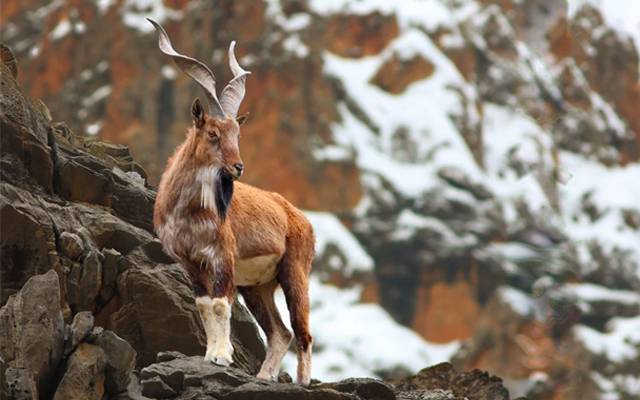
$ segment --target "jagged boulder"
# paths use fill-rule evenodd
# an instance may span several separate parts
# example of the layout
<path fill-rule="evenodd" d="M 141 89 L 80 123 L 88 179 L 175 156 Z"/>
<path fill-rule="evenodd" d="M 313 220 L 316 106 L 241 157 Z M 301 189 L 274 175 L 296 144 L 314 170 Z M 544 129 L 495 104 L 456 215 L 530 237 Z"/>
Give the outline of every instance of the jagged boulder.
<path fill-rule="evenodd" d="M 93 400 L 102 400 L 105 393 L 105 376 L 106 354 L 100 347 L 86 343 L 82 343 L 74 352 L 70 358 L 64 375 L 55 393 L 54 400 L 80 399 Z"/>
<path fill-rule="evenodd" d="M 502 380 L 485 372 L 477 370 L 458 373 L 450 363 L 442 363 L 431 367 L 423 369 L 414 376 L 408 378 L 398 383 L 396 387 L 400 394 L 398 399 L 414 399 L 423 398 L 436 400 L 441 399 L 461 400 L 465 399 L 472 400 L 509 400 L 509 392 L 502 384 Z"/>
<path fill-rule="evenodd" d="M 61 292 L 57 273 L 52 270 L 45 274 L 32 277 L 19 292 L 11 297 L 5 306 L 0 309 L 0 349 L 2 393 L 12 399 L 31 399 L 46 398 L 67 399 L 102 399 L 105 393 L 115 396 L 126 391 L 135 365 L 136 352 L 128 343 L 114 333 L 94 326 L 94 316 L 87 311 L 76 314 L 71 325 L 65 328 L 61 307 Z"/>
<path fill-rule="evenodd" d="M 135 366 L 136 356 L 136 352 L 128 342 L 121 338 L 111 331 L 106 331 L 100 328 L 95 328 L 88 341 L 101 349 L 106 354 L 105 375 L 105 391 L 113 396 L 126 391 L 130 382 L 131 373 Z"/>
<path fill-rule="evenodd" d="M 0 357 L 12 370 L 2 378 L 3 385 L 6 385 L 8 393 L 27 389 L 36 397 L 48 397 L 63 354 L 64 336 L 64 324 L 60 304 L 60 289 L 56 272 L 50 271 L 43 275 L 35 276 L 28 280 L 19 293 L 10 297 L 6 305 L 0 309 Z M 33 393 L 33 388 L 37 388 L 37 392 Z M 12 381 L 17 379 L 19 385 Z"/>

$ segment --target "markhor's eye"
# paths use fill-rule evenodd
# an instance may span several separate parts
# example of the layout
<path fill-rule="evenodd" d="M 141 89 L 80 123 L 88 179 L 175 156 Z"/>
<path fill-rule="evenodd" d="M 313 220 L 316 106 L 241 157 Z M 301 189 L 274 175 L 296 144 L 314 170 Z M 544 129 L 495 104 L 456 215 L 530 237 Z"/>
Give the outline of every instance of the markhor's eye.
<path fill-rule="evenodd" d="M 208 134 L 211 140 L 215 142 L 219 141 L 219 136 L 217 135 L 215 131 L 209 131 Z"/>

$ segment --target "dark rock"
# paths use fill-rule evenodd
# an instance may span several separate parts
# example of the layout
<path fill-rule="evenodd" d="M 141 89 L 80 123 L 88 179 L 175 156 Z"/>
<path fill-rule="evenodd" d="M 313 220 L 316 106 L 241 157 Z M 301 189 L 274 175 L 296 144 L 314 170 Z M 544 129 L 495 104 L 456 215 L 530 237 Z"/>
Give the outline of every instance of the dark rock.
<path fill-rule="evenodd" d="M 182 358 L 186 357 L 185 355 L 179 352 L 175 351 L 163 351 L 158 353 L 156 358 L 156 362 L 160 363 L 166 361 L 170 361 L 178 358 Z"/>
<path fill-rule="evenodd" d="M 75 306 L 76 310 L 81 311 L 94 311 L 96 307 L 95 301 L 100 291 L 102 284 L 102 264 L 101 259 L 103 258 L 102 254 L 95 250 L 91 250 L 84 259 L 80 272 L 77 287 L 77 291 L 74 297 L 76 302 L 70 302 L 71 307 Z"/>
<path fill-rule="evenodd" d="M 416 390 L 408 392 L 402 392 L 398 393 L 397 400 L 467 400 L 469 399 L 454 396 L 452 392 L 439 389 L 433 390 Z"/>
<path fill-rule="evenodd" d="M 70 329 L 70 335 L 67 339 L 67 342 L 65 348 L 65 355 L 70 354 L 89 334 L 93 328 L 95 319 L 91 312 L 84 311 L 76 314 L 73 319 Z"/>
<path fill-rule="evenodd" d="M 77 235 L 73 233 L 69 232 L 62 232 L 60 236 L 59 241 L 60 248 L 63 254 L 73 260 L 79 260 L 83 254 L 85 249 L 81 238 Z"/>
<path fill-rule="evenodd" d="M 4 44 L 0 44 L 0 61 L 3 65 L 7 67 L 11 74 L 14 79 L 17 79 L 18 71 L 17 61 L 13 53 L 9 47 Z"/>
<path fill-rule="evenodd" d="M 478 183 L 472 182 L 471 178 L 464 173 L 464 171 L 454 167 L 445 167 L 438 170 L 438 176 L 451 185 L 457 188 L 470 192 L 475 197 L 480 200 L 487 200 L 493 198 L 493 195 L 489 189 Z"/>
<path fill-rule="evenodd" d="M 103 251 L 104 259 L 102 263 L 102 286 L 100 290 L 100 299 L 102 303 L 106 303 L 114 296 L 116 283 L 119 270 L 119 263 L 122 258 L 121 254 L 116 249 L 105 249 Z"/>
<path fill-rule="evenodd" d="M 222 397 L 226 400 L 243 400 L 247 399 L 264 400 L 278 399 L 285 400 L 357 400 L 361 399 L 360 397 L 350 394 L 337 391 L 332 389 L 322 388 L 311 390 L 295 384 L 287 384 L 275 383 L 268 385 L 252 382 L 241 385 Z"/>
<path fill-rule="evenodd" d="M 296 384 L 268 382 L 260 379 L 239 369 L 231 367 L 221 367 L 204 361 L 202 357 L 198 356 L 187 357 L 179 354 L 172 354 L 169 361 L 156 363 L 142 369 L 140 376 L 144 395 L 153 398 L 162 398 L 176 395 L 180 398 L 206 398 L 210 396 L 221 399 L 304 399 L 395 399 L 394 394 L 390 386 L 382 382 L 369 379 L 355 379 L 329 384 L 321 384 L 306 388 Z"/>
<path fill-rule="evenodd" d="M 145 396 L 156 399 L 160 398 L 168 398 L 173 397 L 177 394 L 175 391 L 158 377 L 154 377 L 149 379 L 144 379 L 141 381 L 142 387 L 142 394 Z"/>
<path fill-rule="evenodd" d="M 355 394 L 365 399 L 378 400 L 391 400 L 395 399 L 394 391 L 392 386 L 379 380 L 366 378 L 351 378 L 339 382 L 331 383 L 324 383 L 314 387 L 321 388 L 328 388 L 339 392 Z"/>
<path fill-rule="evenodd" d="M 148 242 L 141 246 L 145 254 L 153 261 L 158 263 L 169 264 L 174 263 L 174 260 L 165 253 L 161 243 L 157 238 L 153 240 Z"/>
<path fill-rule="evenodd" d="M 250 373 L 257 373 L 262 362 L 266 356 L 265 346 L 262 340 L 256 324 L 253 318 L 249 312 L 239 301 L 234 301 L 232 308 L 231 331 L 233 348 L 241 351 L 234 351 L 233 360 L 236 366 L 247 366 L 243 368 Z"/>
<path fill-rule="evenodd" d="M 95 343 L 102 334 L 104 333 L 105 329 L 99 326 L 94 326 L 94 327 L 85 340 L 90 343 Z"/>
<path fill-rule="evenodd" d="M 63 163 L 56 165 L 56 181 L 59 182 L 59 192 L 62 197 L 68 200 L 76 202 L 85 202 L 108 206 L 109 202 L 108 196 L 109 192 L 109 180 L 102 174 L 98 173 L 88 165 L 83 164 L 77 160 L 71 159 Z"/>
<path fill-rule="evenodd" d="M 49 255 L 56 249 L 54 229 L 47 214 L 40 206 L 32 207 L 37 201 L 30 192 L 15 188 L 2 180 L 0 184 L 0 242 L 0 282 L 2 282 L 2 289 L 0 293 L 0 304 L 4 304 L 10 295 L 17 292 L 29 278 L 35 275 L 44 273 L 53 268 L 53 263 Z M 9 134 L 3 130 L 1 135 L 3 138 Z M 2 146 L 2 152 L 6 151 Z"/>
<path fill-rule="evenodd" d="M 103 350 L 106 355 L 106 365 L 105 374 L 106 378 L 105 385 L 105 389 L 108 394 L 114 395 L 126 391 L 130 381 L 130 376 L 135 365 L 136 356 L 136 352 L 131 345 L 111 331 L 107 330 L 96 335 L 92 342 Z"/>
<path fill-rule="evenodd" d="M 451 391 L 456 395 L 469 398 L 471 400 L 509 400 L 509 394 L 507 390 L 502 384 L 502 380 L 495 376 L 490 375 L 486 372 L 477 369 L 469 372 L 464 372 L 457 375 L 451 383 Z"/>
<path fill-rule="evenodd" d="M 3 159 L 13 155 L 12 162 L 3 163 L 3 177 L 10 176 L 17 179 L 19 174 L 25 179 L 27 184 L 33 183 L 40 186 L 47 192 L 51 192 L 53 188 L 53 164 L 50 149 L 48 145 L 48 123 L 45 116 L 40 113 L 34 105 L 21 91 L 9 68 L 3 62 L 0 77 L 2 88 L 0 92 L 0 132 L 0 145 Z"/>
<path fill-rule="evenodd" d="M 286 372 L 282 371 L 278 376 L 278 377 L 277 381 L 281 383 L 292 383 L 293 381 L 292 377 Z"/>
<path fill-rule="evenodd" d="M 28 280 L 19 293 L 10 298 L 5 306 L 0 309 L 0 356 L 9 367 L 28 370 L 32 374 L 40 396 L 48 396 L 52 387 L 54 377 L 63 352 L 64 338 L 64 324 L 60 304 L 60 288 L 57 274 L 54 270 L 42 275 L 35 276 Z M 32 387 L 26 381 L 23 387 Z M 27 373 L 21 373 L 21 377 L 27 377 Z"/>
<path fill-rule="evenodd" d="M 100 400 L 104 398 L 104 393 L 106 356 L 103 350 L 97 346 L 85 343 L 81 343 L 71 356 L 65 373 L 55 393 L 54 400 L 80 399 L 87 400 Z"/>
<path fill-rule="evenodd" d="M 36 380 L 31 370 L 23 368 L 18 368 L 8 367 L 4 373 L 4 378 L 2 384 L 2 388 L 4 396 L 9 399 L 20 400 L 38 400 L 38 390 L 36 384 Z"/>
<path fill-rule="evenodd" d="M 402 390 L 427 389 L 447 389 L 451 381 L 457 373 L 454 368 L 450 363 L 441 363 L 434 366 L 421 370 L 416 375 L 406 379 L 399 385 L 397 387 Z"/>
<path fill-rule="evenodd" d="M 466 372 L 458 373 L 450 363 L 442 363 L 419 371 L 416 375 L 408 378 L 396 384 L 396 389 L 398 393 L 398 398 L 405 399 L 418 398 L 414 396 L 422 395 L 426 391 L 440 390 L 444 393 L 449 392 L 453 395 L 452 399 L 485 400 L 509 400 L 509 394 L 506 388 L 502 384 L 502 380 L 485 372 L 477 370 Z M 440 397 L 433 397 L 431 398 L 437 399 Z"/>

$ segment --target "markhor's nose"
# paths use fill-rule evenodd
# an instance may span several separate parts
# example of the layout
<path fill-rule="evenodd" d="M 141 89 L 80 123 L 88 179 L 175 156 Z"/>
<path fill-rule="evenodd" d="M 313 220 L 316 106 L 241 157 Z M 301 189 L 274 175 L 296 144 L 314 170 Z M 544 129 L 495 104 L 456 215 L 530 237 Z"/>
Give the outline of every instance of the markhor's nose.
<path fill-rule="evenodd" d="M 244 167 L 242 163 L 237 163 L 233 165 L 238 173 L 238 175 L 242 174 Z"/>

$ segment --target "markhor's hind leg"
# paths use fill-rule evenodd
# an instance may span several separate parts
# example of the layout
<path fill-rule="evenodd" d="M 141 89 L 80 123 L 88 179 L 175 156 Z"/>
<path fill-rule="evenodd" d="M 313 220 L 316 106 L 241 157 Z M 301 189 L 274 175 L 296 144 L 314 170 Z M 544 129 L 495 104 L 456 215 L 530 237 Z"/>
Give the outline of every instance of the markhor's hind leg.
<path fill-rule="evenodd" d="M 265 333 L 268 344 L 266 357 L 257 376 L 258 378 L 275 381 L 279 373 L 282 360 L 289 346 L 292 339 L 292 335 L 283 323 L 273 297 L 278 282 L 274 281 L 260 286 L 244 287 L 238 288 L 244 299 L 247 306 Z"/>
<path fill-rule="evenodd" d="M 280 270 L 277 278 L 282 287 L 290 314 L 291 324 L 295 334 L 298 363 L 297 370 L 297 383 L 308 386 L 310 382 L 311 366 L 312 340 L 309 327 L 309 309 L 308 276 L 311 261 L 310 257 L 293 258 L 286 255 L 281 263 Z"/>

